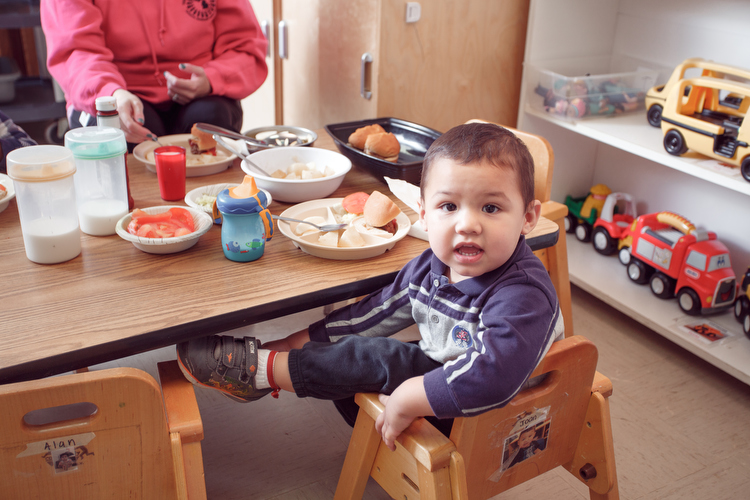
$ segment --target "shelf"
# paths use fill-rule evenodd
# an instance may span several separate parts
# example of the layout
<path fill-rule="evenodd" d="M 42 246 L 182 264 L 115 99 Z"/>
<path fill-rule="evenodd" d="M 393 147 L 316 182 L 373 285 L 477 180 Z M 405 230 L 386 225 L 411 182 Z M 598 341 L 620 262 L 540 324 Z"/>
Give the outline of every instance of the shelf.
<path fill-rule="evenodd" d="M 750 183 L 743 179 L 738 168 L 722 165 L 719 161 L 691 152 L 679 157 L 668 154 L 663 148 L 663 135 L 660 129 L 648 125 L 644 112 L 632 113 L 614 117 L 594 118 L 578 121 L 569 121 L 556 118 L 549 114 L 534 108 L 527 103 L 525 107 L 526 113 L 582 135 L 687 174 L 744 194 L 750 196 Z"/>
<path fill-rule="evenodd" d="M 648 285 L 640 285 L 633 282 L 628 278 L 625 267 L 619 261 L 616 255 L 607 257 L 596 253 L 591 244 L 578 241 L 572 234 L 567 234 L 567 246 L 570 281 L 574 284 L 661 335 L 722 370 L 747 384 L 750 384 L 750 340 L 746 337 L 731 310 L 716 314 L 704 316 L 688 316 L 679 307 L 675 299 L 663 300 L 653 295 Z M 731 335 L 721 340 L 708 344 L 679 327 L 700 320 L 706 321 L 727 331 Z"/>

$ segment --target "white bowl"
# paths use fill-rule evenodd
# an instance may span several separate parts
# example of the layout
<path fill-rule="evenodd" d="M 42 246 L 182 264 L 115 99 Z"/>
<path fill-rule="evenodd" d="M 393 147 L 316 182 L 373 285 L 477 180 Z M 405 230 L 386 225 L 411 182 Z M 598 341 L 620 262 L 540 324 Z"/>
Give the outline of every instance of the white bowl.
<path fill-rule="evenodd" d="M 8 176 L 4 174 L 0 174 L 0 182 L 6 189 L 6 195 L 0 199 L 0 212 L 4 211 L 8 206 L 10 201 L 15 198 L 15 194 L 14 185 L 12 179 Z"/>
<path fill-rule="evenodd" d="M 154 254 L 168 254 L 180 252 L 189 249 L 197 243 L 199 238 L 209 230 L 213 225 L 213 220 L 209 215 L 201 210 L 189 207 L 175 206 L 159 206 L 140 209 L 148 214 L 156 214 L 165 212 L 174 207 L 182 208 L 189 211 L 193 217 L 195 228 L 194 232 L 183 236 L 168 238 L 150 238 L 140 237 L 132 234 L 127 231 L 127 227 L 132 218 L 130 213 L 119 220 L 116 226 L 116 232 L 123 239 L 132 243 L 135 247 L 144 252 Z"/>
<path fill-rule="evenodd" d="M 330 176 L 314 179 L 301 180 L 279 179 L 259 174 L 248 166 L 244 159 L 241 166 L 242 170 L 255 178 L 257 186 L 271 193 L 274 200 L 289 203 L 295 203 L 328 197 L 340 186 L 345 176 L 350 170 L 352 166 L 351 161 L 340 153 L 325 149 L 310 147 L 279 147 L 255 152 L 248 157 L 251 161 L 270 174 L 277 170 L 285 171 L 295 162 L 307 163 L 312 162 L 321 169 L 328 165 L 336 172 Z"/>
<path fill-rule="evenodd" d="M 223 183 L 205 186 L 194 189 L 187 193 L 185 197 L 185 203 L 191 207 L 205 212 L 213 218 L 213 211 L 211 207 L 207 207 L 198 204 L 196 200 L 200 198 L 203 194 L 215 197 L 225 189 L 238 186 L 238 183 Z M 266 195 L 268 203 L 266 208 L 270 207 L 273 200 L 272 196 L 266 189 L 261 189 Z M 213 220 L 217 224 L 221 224 L 221 218 Z"/>

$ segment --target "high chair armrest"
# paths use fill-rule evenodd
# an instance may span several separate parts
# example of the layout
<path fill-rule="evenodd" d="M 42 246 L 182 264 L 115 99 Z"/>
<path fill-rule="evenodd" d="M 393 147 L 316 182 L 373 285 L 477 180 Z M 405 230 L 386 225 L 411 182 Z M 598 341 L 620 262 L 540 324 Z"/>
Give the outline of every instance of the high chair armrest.
<path fill-rule="evenodd" d="M 611 382 L 609 378 L 600 373 L 601 372 L 596 371 L 595 373 L 594 380 L 592 386 L 592 392 L 596 392 L 600 394 L 605 398 L 607 398 L 611 396 L 613 392 L 613 387 Z"/>
<path fill-rule="evenodd" d="M 556 220 L 564 217 L 568 214 L 568 210 L 567 206 L 561 203 L 554 201 L 546 201 L 541 203 L 541 216 L 551 220 Z"/>
<path fill-rule="evenodd" d="M 203 438 L 203 429 L 200 414 L 192 384 L 185 379 L 178 366 L 177 361 L 158 362 L 159 377 L 161 384 L 165 408 L 170 432 L 178 432 L 183 443 L 200 442 Z"/>
<path fill-rule="evenodd" d="M 420 417 L 414 420 L 410 426 L 397 438 L 397 442 L 429 471 L 434 471 L 447 466 L 451 458 L 451 453 L 456 450 L 455 445 L 446 437 L 426 420 Z M 374 393 L 358 393 L 355 397 L 355 401 L 364 412 L 375 421 L 379 415 L 383 412 L 384 408 L 378 399 L 378 395 Z"/>

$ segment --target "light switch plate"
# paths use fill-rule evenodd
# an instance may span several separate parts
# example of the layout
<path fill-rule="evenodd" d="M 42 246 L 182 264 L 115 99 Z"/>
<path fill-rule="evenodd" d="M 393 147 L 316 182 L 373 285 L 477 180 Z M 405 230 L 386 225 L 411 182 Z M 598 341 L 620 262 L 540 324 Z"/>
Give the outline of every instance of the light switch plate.
<path fill-rule="evenodd" d="M 415 23 L 420 19 L 421 15 L 421 6 L 419 2 L 406 2 L 406 23 Z"/>

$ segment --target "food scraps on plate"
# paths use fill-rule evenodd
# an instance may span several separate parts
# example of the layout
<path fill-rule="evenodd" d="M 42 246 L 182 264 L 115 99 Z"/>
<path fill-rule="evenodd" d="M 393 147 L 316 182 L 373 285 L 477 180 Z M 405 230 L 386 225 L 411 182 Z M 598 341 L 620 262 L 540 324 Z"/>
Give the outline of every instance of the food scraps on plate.
<path fill-rule="evenodd" d="M 398 229 L 396 218 L 400 213 L 398 206 L 385 195 L 376 190 L 369 195 L 363 192 L 353 193 L 344 198 L 341 203 L 337 203 L 328 208 L 328 218 L 319 215 L 308 217 L 303 220 L 319 225 L 330 223 L 349 223 L 347 227 L 341 230 L 324 232 L 306 224 L 298 224 L 295 229 L 295 233 L 309 241 L 317 235 L 317 244 L 333 247 L 363 247 L 375 238 L 389 239 L 395 235 Z"/>

